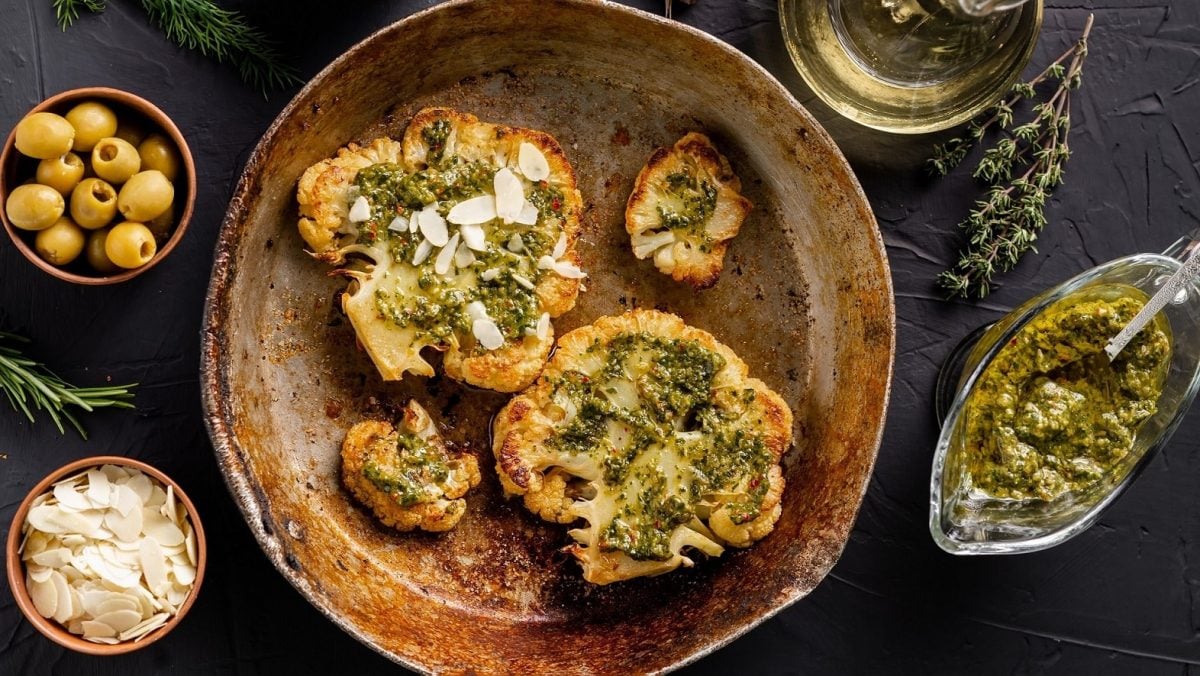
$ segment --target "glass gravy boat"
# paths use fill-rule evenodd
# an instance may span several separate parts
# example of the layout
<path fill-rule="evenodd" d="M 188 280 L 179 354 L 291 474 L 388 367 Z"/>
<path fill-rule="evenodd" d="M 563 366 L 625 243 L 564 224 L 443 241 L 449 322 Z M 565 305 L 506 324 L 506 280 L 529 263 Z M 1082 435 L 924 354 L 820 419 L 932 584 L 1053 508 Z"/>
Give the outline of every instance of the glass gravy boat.
<path fill-rule="evenodd" d="M 1026 553 L 1058 545 L 1090 527 L 1110 504 L 1128 487 L 1153 456 L 1167 442 L 1189 408 L 1200 387 L 1200 279 L 1192 279 L 1162 311 L 1170 328 L 1171 352 L 1157 411 L 1138 428 L 1131 452 L 1098 481 L 1080 492 L 1068 492 L 1053 500 L 995 498 L 972 488 L 966 465 L 966 406 L 984 371 L 1001 351 L 1022 329 L 1055 302 L 1080 294 L 1099 293 L 1113 285 L 1133 287 L 1151 297 L 1200 245 L 1200 228 L 1170 246 L 1163 254 L 1137 254 L 1102 264 L 1034 297 L 987 329 L 966 358 L 955 396 L 943 424 L 934 457 L 931 482 L 929 527 L 934 540 L 943 550 L 957 555 Z"/>

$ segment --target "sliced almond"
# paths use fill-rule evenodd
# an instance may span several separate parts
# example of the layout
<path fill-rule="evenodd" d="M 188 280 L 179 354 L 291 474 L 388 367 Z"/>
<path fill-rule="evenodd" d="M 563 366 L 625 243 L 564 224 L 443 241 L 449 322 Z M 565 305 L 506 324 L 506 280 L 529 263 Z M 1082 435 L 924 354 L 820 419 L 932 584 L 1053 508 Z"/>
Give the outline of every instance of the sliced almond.
<path fill-rule="evenodd" d="M 503 346 L 505 339 L 497 324 L 490 318 L 477 319 L 472 322 L 472 332 L 474 336 L 485 349 L 490 350 L 494 350 Z"/>
<path fill-rule="evenodd" d="M 535 146 L 527 142 L 522 142 L 519 147 L 518 154 L 518 166 L 525 177 L 534 182 L 546 180 L 550 174 L 550 167 L 543 153 Z"/>
<path fill-rule="evenodd" d="M 460 229 L 465 245 L 475 251 L 483 252 L 487 250 L 486 233 L 481 225 L 463 225 Z"/>
<path fill-rule="evenodd" d="M 402 233 L 409 231 L 410 225 L 409 219 L 398 215 L 390 222 L 387 228 L 389 231 Z"/>
<path fill-rule="evenodd" d="M 432 205 L 427 207 L 417 214 L 420 231 L 432 245 L 440 247 L 445 245 L 449 238 L 445 220 Z"/>
<path fill-rule="evenodd" d="M 413 257 L 412 264 L 415 266 L 421 265 L 428 257 L 433 250 L 433 246 L 428 239 L 423 239 L 418 245 Z"/>
<path fill-rule="evenodd" d="M 446 219 L 451 223 L 459 225 L 474 225 L 486 223 L 493 220 L 497 217 L 496 198 L 492 195 L 484 194 L 458 203 L 448 211 Z"/>
<path fill-rule="evenodd" d="M 435 260 L 434 267 L 435 274 L 446 275 L 451 272 L 453 265 L 453 261 L 460 239 L 460 235 L 457 231 L 445 244 Z"/>
<path fill-rule="evenodd" d="M 35 608 L 40 615 L 46 618 L 52 618 L 56 613 L 58 606 L 58 594 L 56 586 L 51 579 L 51 575 L 47 575 L 46 579 L 41 581 L 34 580 L 30 574 L 26 581 L 26 587 Z"/>
<path fill-rule="evenodd" d="M 519 217 L 525 202 L 524 188 L 519 178 L 508 168 L 501 168 L 496 174 L 493 180 L 495 195 L 495 207 L 497 216 L 506 223 L 512 223 Z"/>
<path fill-rule="evenodd" d="M 349 209 L 348 220 L 353 223 L 364 222 L 370 219 L 371 215 L 370 205 L 365 196 L 358 196 Z"/>
<path fill-rule="evenodd" d="M 567 237 L 565 232 L 561 232 L 557 240 L 551 255 L 556 260 L 561 258 L 566 252 L 568 244 Z"/>

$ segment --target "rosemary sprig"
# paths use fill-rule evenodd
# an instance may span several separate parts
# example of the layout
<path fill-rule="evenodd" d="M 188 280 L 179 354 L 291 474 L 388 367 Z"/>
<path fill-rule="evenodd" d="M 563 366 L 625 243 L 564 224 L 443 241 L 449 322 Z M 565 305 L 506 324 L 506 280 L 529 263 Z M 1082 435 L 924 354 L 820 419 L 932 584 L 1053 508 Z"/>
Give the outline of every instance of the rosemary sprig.
<path fill-rule="evenodd" d="M 78 18 L 81 11 L 96 13 L 102 12 L 105 8 L 105 0 L 53 0 L 53 6 L 59 26 L 64 32 Z"/>
<path fill-rule="evenodd" d="M 234 65 L 243 80 L 260 90 L 265 95 L 270 89 L 281 89 L 301 82 L 292 66 L 288 65 L 274 42 L 261 30 L 249 24 L 241 13 L 220 7 L 211 0 L 138 0 L 149 17 L 165 34 L 175 44 L 213 58 L 219 62 Z M 60 26 L 65 30 L 74 22 L 82 11 L 99 12 L 105 10 L 105 0 L 52 0 Z"/>
<path fill-rule="evenodd" d="M 18 345 L 28 344 L 28 339 L 8 332 L 0 332 L 0 387 L 14 409 L 22 412 L 31 422 L 35 422 L 33 410 L 43 410 L 48 414 L 61 434 L 65 432 L 63 421 L 67 422 L 86 440 L 87 435 L 76 417 L 68 407 L 73 406 L 88 412 L 104 407 L 133 408 L 131 390 L 137 384 L 103 387 L 80 388 L 65 382 L 42 364 L 25 356 Z"/>
<path fill-rule="evenodd" d="M 1046 223 L 1044 207 L 1050 193 L 1063 182 L 1063 167 L 1069 156 L 1070 96 L 1081 84 L 1083 62 L 1088 54 L 1087 41 L 1094 22 L 1090 14 L 1080 38 L 1072 47 L 1031 80 L 1014 86 L 1010 95 L 994 106 L 983 118 L 969 124 L 966 135 L 937 146 L 929 167 L 935 175 L 944 176 L 959 165 L 994 126 L 1003 136 L 985 152 L 972 175 L 990 185 L 986 196 L 960 225 L 967 235 L 967 243 L 954 267 L 939 274 L 938 283 L 951 296 L 987 296 L 994 275 L 1011 270 L 1025 253 L 1033 249 L 1038 235 Z M 1033 119 L 1014 127 L 1014 109 L 1024 100 L 1036 98 L 1039 84 L 1057 82 L 1057 87 L 1047 100 L 1032 106 Z"/>

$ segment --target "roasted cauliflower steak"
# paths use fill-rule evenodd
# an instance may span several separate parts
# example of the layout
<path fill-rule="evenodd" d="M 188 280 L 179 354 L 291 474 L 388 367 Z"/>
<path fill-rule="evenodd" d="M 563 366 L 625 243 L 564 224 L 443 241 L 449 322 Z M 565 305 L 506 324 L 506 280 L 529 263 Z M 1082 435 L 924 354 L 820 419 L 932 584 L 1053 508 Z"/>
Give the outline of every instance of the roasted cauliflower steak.
<path fill-rule="evenodd" d="M 510 393 L 530 385 L 544 364 L 554 340 L 551 320 L 573 308 L 584 276 L 576 250 L 582 205 L 573 170 L 556 140 L 543 132 L 481 122 L 474 116 L 441 107 L 418 111 L 400 141 L 380 137 L 363 146 L 352 143 L 306 170 L 299 182 L 297 196 L 300 207 L 299 232 L 314 256 L 336 266 L 350 281 L 341 306 L 384 380 L 399 380 L 406 373 L 428 376 L 435 372 L 421 352 L 427 347 L 446 352 L 442 365 L 448 376 L 484 388 Z"/>
<path fill-rule="evenodd" d="M 692 563 L 693 550 L 718 557 L 726 546 L 746 547 L 769 534 L 780 516 L 784 482 L 780 460 L 791 443 L 792 414 L 787 404 L 761 381 L 750 377 L 745 363 L 707 332 L 687 326 L 679 317 L 658 311 L 635 310 L 619 316 L 607 317 L 560 337 L 555 354 L 533 387 L 513 398 L 495 418 L 493 433 L 497 471 L 506 495 L 522 497 L 525 506 L 544 520 L 577 526 L 568 532 L 574 542 L 566 549 L 581 563 L 585 580 L 599 584 L 664 573 Z"/>
<path fill-rule="evenodd" d="M 729 241 L 737 235 L 753 205 L 740 194 L 741 186 L 728 161 L 704 134 L 691 131 L 671 147 L 656 149 L 638 176 L 626 207 L 625 222 L 635 256 L 640 260 L 652 256 L 658 270 L 697 289 L 707 288 L 718 281 Z"/>
<path fill-rule="evenodd" d="M 346 488 L 384 524 L 401 531 L 417 529 L 433 532 L 447 531 L 454 527 L 465 513 L 466 502 L 463 497 L 469 489 L 479 484 L 481 477 L 476 458 L 468 453 L 451 454 L 428 413 L 415 401 L 408 401 L 398 428 L 385 421 L 371 420 L 360 422 L 352 427 L 342 445 L 342 477 Z"/>

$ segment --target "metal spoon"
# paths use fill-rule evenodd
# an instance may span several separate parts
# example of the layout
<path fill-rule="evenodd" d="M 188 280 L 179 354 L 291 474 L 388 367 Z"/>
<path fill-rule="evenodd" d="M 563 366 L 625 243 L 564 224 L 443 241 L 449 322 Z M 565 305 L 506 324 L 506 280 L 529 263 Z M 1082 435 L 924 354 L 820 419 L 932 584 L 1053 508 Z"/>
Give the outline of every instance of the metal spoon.
<path fill-rule="evenodd" d="M 1108 342 L 1104 349 L 1111 362 L 1127 345 L 1171 300 L 1175 298 L 1184 285 L 1200 275 L 1200 249 L 1194 251 L 1182 267 L 1176 271 L 1150 299 L 1137 315 L 1114 337 Z"/>

